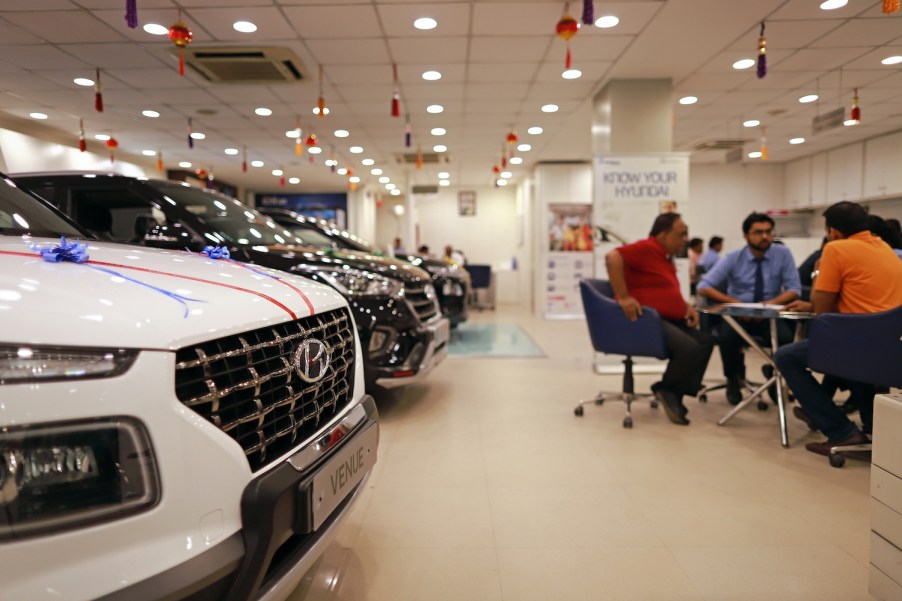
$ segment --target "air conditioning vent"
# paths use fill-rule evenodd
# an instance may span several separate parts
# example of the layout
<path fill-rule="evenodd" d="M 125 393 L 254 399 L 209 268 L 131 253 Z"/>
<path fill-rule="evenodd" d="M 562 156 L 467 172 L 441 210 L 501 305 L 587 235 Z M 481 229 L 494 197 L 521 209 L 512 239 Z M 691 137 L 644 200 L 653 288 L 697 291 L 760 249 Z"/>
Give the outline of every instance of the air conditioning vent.
<path fill-rule="evenodd" d="M 435 153 L 422 153 L 423 164 L 436 164 L 440 162 L 446 162 L 449 160 L 446 156 Z M 415 165 L 417 162 L 417 153 L 404 153 L 396 155 L 396 162 L 399 164 L 410 164 Z"/>
<path fill-rule="evenodd" d="M 724 159 L 726 163 L 732 163 L 739 162 L 743 159 L 744 151 L 743 146 L 739 146 L 726 151 L 724 155 Z"/>
<path fill-rule="evenodd" d="M 737 140 L 729 139 L 727 140 L 710 140 L 699 143 L 692 147 L 692 151 L 726 150 L 729 150 L 737 147 L 741 147 L 750 140 L 741 139 Z"/>
<path fill-rule="evenodd" d="M 299 57 L 291 49 L 278 47 L 204 48 L 193 48 L 189 47 L 184 49 L 185 63 L 207 80 L 216 83 L 296 83 L 309 78 Z M 170 51 L 177 55 L 178 49 L 174 48 Z"/>
<path fill-rule="evenodd" d="M 413 185 L 412 188 L 412 194 L 423 195 L 434 194 L 438 193 L 438 185 Z"/>

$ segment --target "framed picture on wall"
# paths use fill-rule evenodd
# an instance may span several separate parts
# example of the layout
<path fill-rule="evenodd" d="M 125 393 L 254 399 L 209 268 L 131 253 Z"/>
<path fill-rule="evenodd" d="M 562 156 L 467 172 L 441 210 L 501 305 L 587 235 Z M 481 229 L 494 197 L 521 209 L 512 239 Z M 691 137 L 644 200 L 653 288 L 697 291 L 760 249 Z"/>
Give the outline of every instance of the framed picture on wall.
<path fill-rule="evenodd" d="M 462 191 L 458 193 L 459 216 L 475 216 L 476 212 L 476 193 L 473 191 Z"/>

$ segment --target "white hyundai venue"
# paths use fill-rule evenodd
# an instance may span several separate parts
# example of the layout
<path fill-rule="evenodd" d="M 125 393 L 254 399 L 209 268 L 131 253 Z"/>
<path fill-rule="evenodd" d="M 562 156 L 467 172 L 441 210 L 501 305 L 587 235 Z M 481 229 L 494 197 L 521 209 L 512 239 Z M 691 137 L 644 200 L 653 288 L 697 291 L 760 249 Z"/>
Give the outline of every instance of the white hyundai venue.
<path fill-rule="evenodd" d="M 152 250 L 92 241 L 57 212 L 0 177 L 0 560 L 3 576 L 1 597 L 12 599 L 197 599 L 285 599 L 321 552 L 364 485 L 377 456 L 378 426 L 374 400 L 364 393 L 360 350 L 348 304 L 335 290 L 288 274 L 232 261 L 213 247 L 202 253 Z"/>

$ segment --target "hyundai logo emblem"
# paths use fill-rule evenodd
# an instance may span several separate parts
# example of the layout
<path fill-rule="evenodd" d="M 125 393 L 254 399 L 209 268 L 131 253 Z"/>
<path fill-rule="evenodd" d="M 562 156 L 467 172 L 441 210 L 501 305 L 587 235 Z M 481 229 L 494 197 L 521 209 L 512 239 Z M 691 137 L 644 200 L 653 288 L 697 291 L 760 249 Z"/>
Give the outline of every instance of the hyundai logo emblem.
<path fill-rule="evenodd" d="M 300 378 L 309 383 L 315 383 L 323 379 L 327 372 L 331 359 L 331 351 L 324 342 L 316 339 L 307 339 L 297 349 L 294 354 L 292 363 L 295 370 Z"/>

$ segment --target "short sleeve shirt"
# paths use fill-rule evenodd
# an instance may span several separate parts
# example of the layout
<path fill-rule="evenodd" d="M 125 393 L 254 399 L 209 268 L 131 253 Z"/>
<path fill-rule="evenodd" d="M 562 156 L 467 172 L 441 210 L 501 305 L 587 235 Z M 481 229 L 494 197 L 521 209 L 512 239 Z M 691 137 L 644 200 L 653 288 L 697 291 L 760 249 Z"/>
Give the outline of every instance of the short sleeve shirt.
<path fill-rule="evenodd" d="M 889 310 L 902 305 L 902 263 L 890 247 L 883 241 L 866 230 L 841 240 L 830 241 L 824 247 L 819 267 L 819 274 L 814 283 L 814 290 L 838 294 L 838 308 L 841 313 L 875 313 Z"/>
<path fill-rule="evenodd" d="M 663 247 L 655 238 L 651 237 L 616 249 L 623 259 L 626 283 L 629 294 L 641 304 L 655 309 L 664 318 L 674 320 L 682 319 L 686 312 L 686 303 L 681 293 L 675 266 Z"/>

